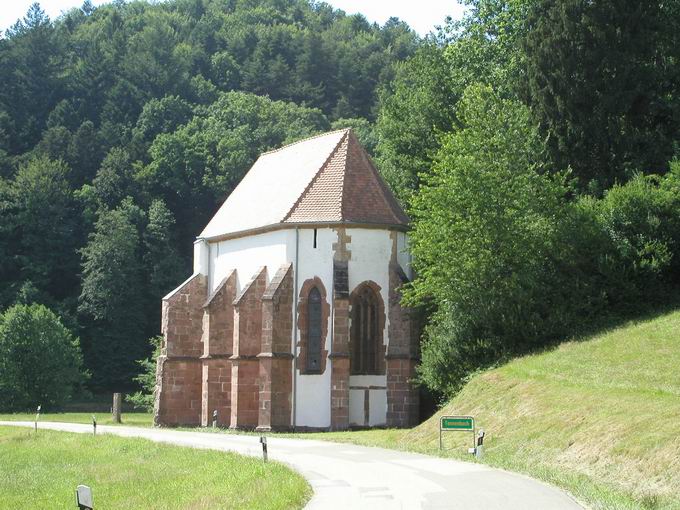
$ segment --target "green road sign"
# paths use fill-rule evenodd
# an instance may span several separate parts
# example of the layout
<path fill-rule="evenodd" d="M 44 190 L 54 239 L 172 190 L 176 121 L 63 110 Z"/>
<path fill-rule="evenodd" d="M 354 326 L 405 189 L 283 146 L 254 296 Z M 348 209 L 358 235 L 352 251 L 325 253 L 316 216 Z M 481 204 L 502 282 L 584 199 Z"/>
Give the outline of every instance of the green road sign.
<path fill-rule="evenodd" d="M 441 418 L 440 425 L 440 430 L 472 431 L 474 431 L 474 418 L 469 416 L 445 416 Z"/>

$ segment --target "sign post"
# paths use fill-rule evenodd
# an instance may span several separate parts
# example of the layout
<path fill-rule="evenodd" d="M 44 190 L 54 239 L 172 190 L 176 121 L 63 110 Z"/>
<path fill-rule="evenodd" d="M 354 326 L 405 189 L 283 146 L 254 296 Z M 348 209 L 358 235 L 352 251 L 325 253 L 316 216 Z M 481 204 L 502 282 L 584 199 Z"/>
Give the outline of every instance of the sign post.
<path fill-rule="evenodd" d="M 122 422 L 121 418 L 122 408 L 122 394 L 117 392 L 113 393 L 112 416 L 113 423 L 118 423 L 118 424 Z"/>
<path fill-rule="evenodd" d="M 440 419 L 439 444 L 440 450 L 443 450 L 442 433 L 446 431 L 455 431 L 472 432 L 473 438 L 473 447 L 472 452 L 474 453 L 476 446 L 476 439 L 474 418 L 471 416 L 442 416 Z"/>

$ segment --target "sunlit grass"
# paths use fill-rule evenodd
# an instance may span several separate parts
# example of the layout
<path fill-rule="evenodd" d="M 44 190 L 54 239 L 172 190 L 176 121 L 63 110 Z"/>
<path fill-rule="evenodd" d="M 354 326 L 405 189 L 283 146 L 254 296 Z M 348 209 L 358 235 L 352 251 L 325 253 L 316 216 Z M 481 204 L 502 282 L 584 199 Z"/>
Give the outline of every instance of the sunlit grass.
<path fill-rule="evenodd" d="M 311 489 L 302 477 L 283 465 L 275 462 L 264 463 L 260 460 L 229 453 L 158 444 L 144 439 L 128 439 L 105 434 L 91 435 L 39 430 L 37 434 L 32 429 L 0 427 L 0 508 L 70 509 L 75 507 L 74 490 L 79 483 L 93 488 L 95 508 L 108 509 L 142 508 L 147 509 L 278 509 L 301 508 L 311 494 Z"/>
<path fill-rule="evenodd" d="M 98 425 L 114 425 L 111 413 L 100 412 L 94 413 L 41 413 L 39 417 L 39 421 L 45 421 L 92 424 L 92 417 L 95 416 Z M 137 412 L 132 413 L 122 413 L 122 425 L 135 426 L 151 426 L 153 423 L 153 415 L 149 413 Z M 0 414 L 0 421 L 34 421 L 36 417 L 35 413 L 17 413 L 13 414 Z"/>

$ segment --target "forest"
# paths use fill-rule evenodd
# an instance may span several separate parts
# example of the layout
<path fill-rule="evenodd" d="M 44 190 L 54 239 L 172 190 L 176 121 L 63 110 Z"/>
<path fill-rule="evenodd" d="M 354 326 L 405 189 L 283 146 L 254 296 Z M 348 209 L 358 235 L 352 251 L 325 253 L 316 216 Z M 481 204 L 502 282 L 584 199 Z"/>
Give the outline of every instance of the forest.
<path fill-rule="evenodd" d="M 172 0 L 156 3 L 118 0 L 95 8 L 88 2 L 50 21 L 37 3 L 0 40 L 0 375 L 0 399 L 11 409 L 25 409 L 39 398 L 56 406 L 80 392 L 135 391 L 160 330 L 160 299 L 191 272 L 191 242 L 261 152 L 332 128 L 353 127 L 412 220 L 412 249 L 417 277 L 405 290 L 404 303 L 421 309 L 424 325 L 419 383 L 439 397 L 451 397 L 474 371 L 573 336 L 611 317 L 629 317 L 676 298 L 680 284 L 680 40 L 680 1 L 469 0 L 462 20 L 445 19 L 438 30 L 422 38 L 395 17 L 380 26 L 312 0 Z M 33 377 L 30 391 L 16 395 L 16 381 Z M 18 333 L 35 341 L 13 342 Z"/>

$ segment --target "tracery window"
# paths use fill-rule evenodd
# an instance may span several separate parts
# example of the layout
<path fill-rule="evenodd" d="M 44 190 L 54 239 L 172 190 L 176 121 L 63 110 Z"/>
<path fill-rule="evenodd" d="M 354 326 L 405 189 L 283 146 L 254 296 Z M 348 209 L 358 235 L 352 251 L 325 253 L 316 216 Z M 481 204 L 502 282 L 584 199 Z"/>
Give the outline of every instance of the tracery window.
<path fill-rule="evenodd" d="M 351 348 L 350 369 L 351 375 L 376 375 L 380 373 L 380 361 L 379 356 L 381 352 L 382 332 L 379 327 L 379 298 L 370 286 L 364 284 L 351 298 Z"/>

